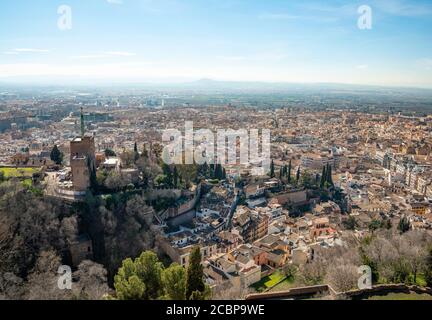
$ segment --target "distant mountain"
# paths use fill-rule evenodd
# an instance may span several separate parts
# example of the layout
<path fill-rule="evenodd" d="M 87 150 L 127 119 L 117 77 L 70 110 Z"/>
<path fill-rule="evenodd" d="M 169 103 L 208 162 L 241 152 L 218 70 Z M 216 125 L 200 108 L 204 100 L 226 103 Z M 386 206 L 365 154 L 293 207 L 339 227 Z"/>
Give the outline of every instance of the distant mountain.
<path fill-rule="evenodd" d="M 240 92 L 249 93 L 280 93 L 289 94 L 296 93 L 300 94 L 304 93 L 309 94 L 344 94 L 361 95 L 365 94 L 384 95 L 392 95 L 396 96 L 406 94 L 414 95 L 418 94 L 425 95 L 429 97 L 432 95 L 432 89 L 428 88 L 402 87 L 390 87 L 371 85 L 341 84 L 337 83 L 306 83 L 235 81 L 221 81 L 208 78 L 203 78 L 195 81 L 159 82 L 150 80 L 145 82 L 144 81 L 130 82 L 117 81 L 110 79 L 87 79 L 83 80 L 67 79 L 59 79 L 47 77 L 42 81 L 40 79 L 27 77 L 26 80 L 17 78 L 12 78 L 8 81 L 0 80 L 0 88 L 48 88 L 58 87 L 71 89 L 72 88 L 87 88 L 91 89 L 102 88 L 109 88 L 121 90 L 138 90 L 142 89 L 151 90 L 175 90 L 196 91 L 200 93 L 210 93 L 219 92 L 236 93 Z"/>
<path fill-rule="evenodd" d="M 337 93 L 339 92 L 344 93 L 350 92 L 365 93 L 393 93 L 397 94 L 402 91 L 413 92 L 432 93 L 431 89 L 424 88 L 404 87 L 389 87 L 373 85 L 342 84 L 338 83 L 304 83 L 272 82 L 220 81 L 206 78 L 195 81 L 170 85 L 174 87 L 202 90 L 252 91 L 265 92 L 314 92 L 319 93 L 324 91 L 328 93 L 330 92 Z"/>

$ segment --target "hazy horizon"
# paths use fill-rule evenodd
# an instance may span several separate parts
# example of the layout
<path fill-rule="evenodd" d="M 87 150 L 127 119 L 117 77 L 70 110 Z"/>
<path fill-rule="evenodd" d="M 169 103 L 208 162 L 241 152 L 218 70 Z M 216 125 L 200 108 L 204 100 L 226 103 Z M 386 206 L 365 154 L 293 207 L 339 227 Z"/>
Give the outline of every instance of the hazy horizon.
<path fill-rule="evenodd" d="M 125 0 L 61 1 L 43 0 L 35 2 L 27 0 L 7 1 L 0 3 L 0 82 L 69 84 L 74 83 L 167 83 L 190 82 L 205 78 L 226 81 L 277 83 L 322 83 L 404 87 L 432 88 L 432 2 L 424 0 L 374 0 L 366 1 L 331 0 L 325 2 L 314 0 L 307 1 L 209 0 L 204 2 L 195 0 Z M 370 29 L 361 29 L 358 24 L 366 4 L 371 11 Z"/>

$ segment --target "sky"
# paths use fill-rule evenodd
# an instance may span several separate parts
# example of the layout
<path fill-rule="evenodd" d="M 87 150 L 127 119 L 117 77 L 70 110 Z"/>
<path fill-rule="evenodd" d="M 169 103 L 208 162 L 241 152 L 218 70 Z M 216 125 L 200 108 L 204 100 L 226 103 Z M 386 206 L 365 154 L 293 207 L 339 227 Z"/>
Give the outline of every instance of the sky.
<path fill-rule="evenodd" d="M 432 87 L 432 0 L 325 0 L 74 0 L 0 0 L 0 81 L 57 82 L 79 81 L 110 82 L 169 82 L 190 81 L 206 78 L 217 80 L 310 83 L 337 83 Z M 359 7 L 365 5 L 371 8 L 372 25 L 370 30 L 358 28 Z M 63 4 L 70 8 L 71 18 L 64 20 L 64 11 L 58 11 Z M 69 29 L 59 28 L 59 20 L 71 21 Z"/>

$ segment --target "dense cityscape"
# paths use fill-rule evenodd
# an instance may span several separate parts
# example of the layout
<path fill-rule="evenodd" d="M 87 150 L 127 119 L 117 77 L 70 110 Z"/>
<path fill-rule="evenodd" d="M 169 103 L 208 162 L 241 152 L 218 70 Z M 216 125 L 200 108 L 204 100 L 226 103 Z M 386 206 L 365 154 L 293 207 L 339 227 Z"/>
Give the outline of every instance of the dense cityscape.
<path fill-rule="evenodd" d="M 0 316 L 30 311 L 32 316 L 46 316 L 80 318 L 91 315 L 81 307 L 87 304 L 97 317 L 130 315 L 134 307 L 143 319 L 258 318 L 302 317 L 329 318 L 376 315 L 371 307 L 380 305 L 388 318 L 405 313 L 407 318 L 429 307 L 432 300 L 432 32 L 432 2 L 428 0 L 156 0 L 3 0 L 0 4 L 0 298 Z M 398 301 L 416 300 L 415 308 Z"/>
<path fill-rule="evenodd" d="M 328 299 L 346 299 L 366 295 L 358 290 L 359 266 L 371 267 L 373 288 L 389 287 L 421 297 L 427 296 L 431 281 L 432 185 L 432 116 L 423 111 L 429 105 L 431 92 L 402 89 L 397 104 L 372 103 L 386 88 L 369 88 L 353 101 L 351 88 L 328 89 L 333 103 L 328 108 L 324 99 L 306 99 L 317 89 L 313 86 L 294 92 L 280 90 L 277 102 L 269 103 L 265 93 L 240 91 L 223 94 L 212 89 L 177 88 L 145 89 L 116 94 L 104 88 L 98 89 L 4 88 L 0 96 L 1 169 L 0 294 L 7 299 L 260 299 L 277 294 L 290 296 L 291 288 L 313 288 L 303 295 Z M 270 129 L 271 163 L 268 171 L 260 175 L 254 174 L 251 163 L 241 163 L 239 155 L 240 140 L 229 146 L 238 154 L 236 163 L 166 164 L 163 155 L 166 144 L 162 138 L 163 130 L 174 128 L 184 132 L 185 121 L 192 121 L 195 129 Z M 70 266 L 73 273 L 72 290 L 59 290 L 57 269 L 62 265 Z M 140 268 L 148 270 L 134 279 L 133 273 Z"/>

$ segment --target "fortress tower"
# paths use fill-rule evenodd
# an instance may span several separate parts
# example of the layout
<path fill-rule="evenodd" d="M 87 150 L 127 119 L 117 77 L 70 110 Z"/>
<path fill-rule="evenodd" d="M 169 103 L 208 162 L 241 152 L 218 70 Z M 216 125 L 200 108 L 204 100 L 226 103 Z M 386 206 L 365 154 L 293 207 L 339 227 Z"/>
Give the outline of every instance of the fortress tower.
<path fill-rule="evenodd" d="M 95 174 L 96 170 L 95 161 L 95 148 L 94 137 L 90 135 L 86 135 L 85 132 L 84 115 L 81 107 L 81 136 L 75 138 L 71 141 L 70 146 L 70 162 L 72 173 L 72 179 L 75 191 L 85 191 L 89 188 L 91 183 L 90 179 L 92 170 Z"/>

